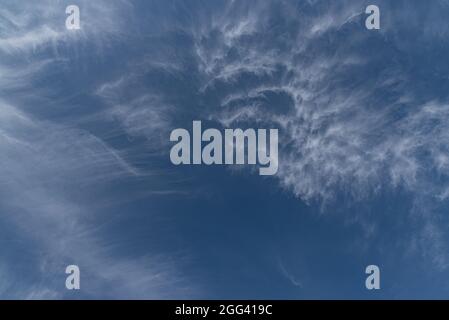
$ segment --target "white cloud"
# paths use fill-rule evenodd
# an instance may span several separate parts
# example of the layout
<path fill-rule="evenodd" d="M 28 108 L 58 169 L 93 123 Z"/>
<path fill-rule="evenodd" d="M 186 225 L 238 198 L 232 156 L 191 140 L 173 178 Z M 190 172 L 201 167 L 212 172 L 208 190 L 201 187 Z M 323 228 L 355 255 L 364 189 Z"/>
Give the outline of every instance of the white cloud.
<path fill-rule="evenodd" d="M 183 290 L 182 278 L 177 275 L 173 263 L 164 262 L 165 257 L 150 257 L 122 258 L 104 243 L 105 239 L 96 234 L 96 226 L 109 218 L 97 215 L 96 210 L 102 200 L 97 197 L 97 203 L 90 204 L 85 195 L 98 193 L 107 181 L 112 181 L 135 175 L 135 170 L 113 150 L 105 145 L 102 141 L 85 133 L 34 120 L 12 107 L 2 103 L 0 117 L 2 131 L 0 137 L 0 160 L 3 164 L 0 170 L 2 181 L 0 188 L 3 208 L 9 208 L 9 213 L 1 217 L 3 222 L 13 224 L 35 241 L 33 249 L 48 252 L 42 258 L 46 265 L 41 274 L 63 274 L 65 262 L 75 261 L 83 266 L 83 272 L 93 278 L 84 284 L 84 292 L 93 296 L 110 296 L 103 289 L 110 285 L 117 297 L 139 297 L 156 298 L 166 297 L 173 293 L 169 287 L 175 286 L 180 289 L 179 294 L 191 293 L 185 286 Z M 29 298 L 53 298 L 64 295 L 62 284 L 61 291 L 55 291 L 45 284 L 22 291 Z M 2 293 L 3 297 L 12 297 L 19 293 L 9 290 Z M 74 196 L 79 201 L 73 202 Z"/>
<path fill-rule="evenodd" d="M 422 21 L 415 17 L 411 23 L 409 10 L 403 10 L 399 20 L 408 22 L 394 24 L 386 16 L 381 32 L 374 34 L 364 32 L 360 6 L 347 2 L 320 6 L 319 2 L 312 2 L 307 15 L 294 8 L 288 13 L 289 4 L 282 5 L 282 22 L 289 26 L 272 37 L 267 24 L 271 3 L 254 7 L 249 17 L 237 2 L 233 3 L 214 22 L 202 21 L 192 31 L 199 68 L 203 77 L 199 93 L 219 95 L 220 104 L 207 109 L 207 118 L 219 121 L 227 127 L 250 123 L 280 128 L 280 168 L 277 176 L 281 185 L 305 202 L 333 203 L 338 195 L 344 194 L 355 200 L 370 200 L 382 190 L 404 190 L 410 194 L 434 201 L 435 205 L 423 209 L 435 214 L 436 209 L 448 196 L 449 176 L 447 154 L 449 150 L 449 102 L 443 99 L 415 95 L 416 75 L 400 63 L 384 63 L 402 59 L 411 45 L 400 38 L 399 32 L 412 32 Z M 447 259 L 443 237 L 444 227 L 433 222 L 430 215 L 422 217 L 426 227 L 417 241 L 421 243 L 421 250 L 436 259 L 436 265 L 445 268 Z M 435 30 L 443 16 L 433 12 L 435 19 L 429 19 L 425 35 L 420 35 L 420 39 L 438 41 L 444 30 Z M 266 100 L 269 94 L 288 98 L 292 105 L 281 112 L 277 99 Z M 370 45 L 375 46 L 378 51 L 369 52 Z M 447 7 L 447 2 L 440 2 L 439 6 Z"/>
<path fill-rule="evenodd" d="M 10 2 L 0 10 L 0 70 L 1 74 L 0 83 L 3 90 L 0 94 L 0 174 L 0 193 L 2 209 L 1 222 L 18 230 L 17 237 L 25 236 L 31 243 L 29 250 L 41 252 L 37 262 L 40 266 L 36 277 L 22 277 L 19 271 L 6 266 L 5 275 L 14 285 L 0 287 L 0 295 L 5 298 L 49 299 L 66 297 L 67 293 L 63 283 L 65 266 L 71 263 L 80 264 L 82 277 L 83 294 L 91 297 L 126 298 L 152 298 L 187 297 L 195 293 L 176 267 L 176 257 L 149 254 L 144 256 L 125 254 L 114 249 L 110 241 L 101 231 L 101 226 L 110 222 L 112 217 L 104 214 L 105 210 L 113 210 L 116 202 L 129 200 L 132 195 L 114 198 L 102 197 L 102 190 L 117 183 L 129 183 L 146 174 L 128 161 L 124 151 L 114 149 L 99 137 L 77 126 L 45 120 L 45 116 L 35 114 L 33 105 L 22 105 L 18 98 L 25 94 L 50 103 L 52 99 L 44 99 L 32 85 L 33 80 L 62 61 L 70 62 L 59 50 L 61 43 L 75 50 L 84 50 L 83 46 L 89 41 L 93 50 L 101 49 L 112 38 L 121 36 L 127 12 L 131 8 L 127 1 L 84 1 L 78 2 L 81 8 L 82 30 L 75 34 L 65 29 L 65 7 L 62 2 L 46 1 L 23 3 Z M 118 107 L 111 112 L 131 128 L 140 124 L 141 111 L 129 109 L 130 114 L 125 114 L 123 108 Z M 57 103 L 60 108 L 69 108 L 67 100 L 62 99 Z M 171 192 L 160 188 L 151 189 L 146 192 Z M 46 88 L 50 93 L 53 88 Z"/>

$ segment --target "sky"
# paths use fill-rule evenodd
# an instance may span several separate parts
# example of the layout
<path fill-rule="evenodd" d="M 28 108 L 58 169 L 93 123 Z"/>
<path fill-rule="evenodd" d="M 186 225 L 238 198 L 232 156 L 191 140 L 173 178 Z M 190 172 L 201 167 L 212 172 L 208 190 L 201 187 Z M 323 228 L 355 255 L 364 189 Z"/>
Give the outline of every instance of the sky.
<path fill-rule="evenodd" d="M 18 0 L 2 0 L 0 14 L 0 299 L 445 299 L 449 297 L 449 7 L 449 0 L 419 1 L 229 0 L 94 0 Z M 275 176 L 260 176 L 256 166 L 174 166 L 170 160 L 170 132 L 177 128 L 191 129 L 194 119 L 209 128 L 275 128 L 279 130 L 279 170 Z M 367 5 L 378 5 L 381 15 L 379 31 L 365 28 Z M 366 266 L 379 266 L 381 290 L 366 290 Z M 66 290 L 67 265 L 77 265 L 80 270 L 80 290 Z M 67 5 L 79 6 L 81 30 L 66 29 Z"/>

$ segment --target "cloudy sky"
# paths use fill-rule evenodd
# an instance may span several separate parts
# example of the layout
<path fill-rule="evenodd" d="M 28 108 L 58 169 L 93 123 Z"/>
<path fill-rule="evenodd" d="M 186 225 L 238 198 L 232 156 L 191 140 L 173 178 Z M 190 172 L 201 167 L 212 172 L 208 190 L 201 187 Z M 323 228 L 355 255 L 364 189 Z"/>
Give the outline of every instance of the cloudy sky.
<path fill-rule="evenodd" d="M 202 298 L 305 299 L 449 298 L 449 1 L 275 0 L 271 1 L 79 0 L 3 0 L 0 6 L 0 260 L 0 297 L 10 299 L 81 299 L 85 298 L 190 299 Z M 254 166 L 174 166 L 170 161 L 170 132 L 176 128 L 191 128 L 193 120 L 201 120 L 207 128 L 279 128 L 279 170 L 276 176 L 261 177 Z M 381 271 L 381 290 L 369 291 L 365 288 L 366 265 L 377 264 Z M 81 271 L 81 290 L 70 291 L 65 288 L 66 265 L 77 264 Z M 365 7 L 378 4 L 381 12 L 381 30 L 365 29 Z M 66 30 L 66 6 L 74 4 L 80 7 L 81 30 Z"/>

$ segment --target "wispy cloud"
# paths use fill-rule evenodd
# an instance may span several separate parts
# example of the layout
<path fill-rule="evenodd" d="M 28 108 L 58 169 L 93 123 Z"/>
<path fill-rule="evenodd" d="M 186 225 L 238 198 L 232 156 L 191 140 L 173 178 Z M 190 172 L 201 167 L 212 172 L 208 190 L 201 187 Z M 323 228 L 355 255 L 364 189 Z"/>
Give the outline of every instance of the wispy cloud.
<path fill-rule="evenodd" d="M 90 205 L 85 195 L 96 193 L 109 182 L 135 174 L 134 169 L 113 150 L 96 138 L 85 133 L 59 127 L 49 123 L 36 121 L 19 112 L 12 107 L 2 104 L 0 122 L 2 128 L 0 144 L 2 168 L 0 170 L 2 181 L 0 188 L 3 212 L 2 219 L 3 223 L 11 223 L 34 240 L 33 249 L 46 252 L 42 259 L 46 266 L 41 274 L 59 274 L 63 272 L 65 265 L 73 261 L 83 266 L 84 275 L 90 277 L 89 283 L 85 283 L 84 293 L 94 297 L 107 296 L 109 291 L 121 297 L 160 298 L 169 296 L 174 291 L 166 289 L 172 285 L 188 294 L 190 289 L 186 286 L 183 288 L 181 276 L 176 277 L 176 268 L 163 257 L 138 257 L 134 259 L 124 258 L 110 250 L 102 236 L 97 235 L 96 225 L 109 219 L 97 215 L 101 199 L 97 197 L 97 204 Z M 31 284 L 29 291 L 23 290 L 29 298 L 41 298 L 64 297 L 64 290 L 55 290 L 54 280 L 51 285 L 45 284 L 38 286 Z M 17 297 L 13 289 L 2 292 L 3 297 Z"/>
<path fill-rule="evenodd" d="M 442 31 L 436 27 L 446 19 L 442 13 L 447 6 L 447 1 L 438 2 L 432 10 L 432 17 L 408 19 L 420 10 L 409 10 L 405 3 L 398 9 L 385 2 L 380 3 L 384 12 L 395 12 L 394 24 L 390 15 L 384 15 L 382 29 L 376 33 L 369 33 L 364 27 L 363 5 L 348 1 L 332 4 L 325 1 L 310 1 L 299 4 L 284 2 L 280 6 L 268 1 L 251 3 L 251 10 L 246 10 L 246 4 L 231 1 L 224 5 L 219 15 L 206 19 L 199 14 L 194 23 L 187 23 L 182 30 L 189 30 L 192 51 L 196 57 L 198 76 L 197 90 L 211 104 L 201 110 L 203 117 L 221 122 L 225 127 L 257 123 L 261 125 L 281 128 L 281 143 L 279 181 L 282 186 L 306 202 L 332 203 L 342 194 L 354 200 L 371 199 L 381 192 L 402 190 L 433 201 L 438 207 L 447 196 L 449 172 L 446 159 L 448 135 L 448 93 L 424 94 L 425 79 L 413 72 L 413 64 L 420 64 L 418 42 L 424 47 L 428 41 L 440 41 Z M 443 229 L 433 222 L 424 232 L 426 238 L 441 250 Z M 447 83 L 447 78 L 436 71 L 432 74 L 421 69 L 427 78 L 437 83 Z M 419 34 L 419 38 L 412 41 L 399 37 L 399 33 L 411 32 L 410 28 Z M 427 26 L 424 33 L 419 31 L 423 23 Z M 282 22 L 271 23 L 278 16 Z M 421 218 L 430 223 L 429 217 Z"/>
<path fill-rule="evenodd" d="M 65 1 L 18 2 L 9 1 L 0 9 L 0 73 L 0 160 L 2 164 L 0 171 L 1 222 L 4 227 L 17 229 L 16 239 L 24 239 L 18 246 L 18 254 L 38 268 L 29 268 L 33 276 L 25 278 L 20 272 L 7 265 L 0 270 L 11 283 L 1 282 L 0 295 L 5 298 L 47 299 L 73 297 L 64 287 L 64 266 L 74 263 L 81 266 L 83 283 L 83 296 L 114 298 L 160 298 L 192 296 L 196 291 L 177 268 L 176 257 L 148 252 L 144 254 L 126 255 L 111 244 L 112 240 L 102 231 L 102 225 L 110 223 L 116 202 L 127 201 L 131 195 L 111 199 L 102 195 L 104 190 L 118 183 L 131 183 L 145 174 L 126 158 L 125 152 L 114 148 L 99 135 L 95 135 L 78 124 L 83 121 L 74 119 L 71 123 L 56 120 L 36 111 L 33 102 L 54 104 L 53 100 L 44 97 L 42 89 L 48 95 L 58 95 L 54 88 L 33 88 L 35 79 L 44 79 L 48 70 L 73 63 L 73 56 L 65 52 L 68 47 L 76 53 L 88 47 L 101 56 L 103 48 L 128 31 L 125 27 L 126 13 L 133 7 L 127 1 L 78 1 L 82 11 L 82 29 L 78 32 L 65 31 Z M 122 120 L 126 130 L 135 130 L 143 114 L 131 104 L 127 110 L 116 106 L 109 114 Z M 58 97 L 58 107 L 67 110 L 73 107 L 67 97 Z M 146 192 L 169 192 L 160 187 Z M 22 95 L 29 96 L 29 100 L 20 99 Z M 34 259 L 33 252 L 41 252 Z"/>
<path fill-rule="evenodd" d="M 107 291 L 127 297 L 162 297 L 174 292 L 172 287 L 190 289 L 169 257 L 141 256 L 127 258 L 114 251 L 95 228 L 104 221 L 97 212 L 98 207 L 89 202 L 90 195 L 109 184 L 135 177 L 150 179 L 145 170 L 129 160 L 134 154 L 131 150 L 114 148 L 100 137 L 83 128 L 32 114 L 32 106 L 19 104 L 16 93 L 26 94 L 35 77 L 61 62 L 71 64 L 63 49 L 90 50 L 99 56 L 115 41 L 140 37 L 149 43 L 149 55 L 131 53 L 126 62 L 120 62 L 123 73 L 99 80 L 89 90 L 90 98 L 99 99 L 105 105 L 87 115 L 112 126 L 113 134 L 146 139 L 146 147 L 159 156 L 166 146 L 168 133 L 179 121 L 202 118 L 216 121 L 227 127 L 251 123 L 281 128 L 279 185 L 305 202 L 333 203 L 342 193 L 354 200 L 371 198 L 383 190 L 403 190 L 417 197 L 412 215 L 419 230 L 409 241 L 423 254 L 431 257 L 438 268 L 448 268 L 444 233 L 431 202 L 437 207 L 447 199 L 449 187 L 448 137 L 449 133 L 449 101 L 446 91 L 425 92 L 425 83 L 429 78 L 435 83 L 448 83 L 442 70 L 417 71 L 420 52 L 412 54 L 409 49 L 425 48 L 426 41 L 438 39 L 442 41 L 447 33 L 442 13 L 447 9 L 447 1 L 438 1 L 426 21 L 423 33 L 412 23 L 418 19 L 405 7 L 397 13 L 395 28 L 412 28 L 413 41 L 401 38 L 387 15 L 382 18 L 383 27 L 379 33 L 369 33 L 363 27 L 361 4 L 348 1 L 336 3 L 325 1 L 286 2 L 264 1 L 245 2 L 229 1 L 217 4 L 214 10 L 203 3 L 204 8 L 190 13 L 189 19 L 176 19 L 174 24 L 161 23 L 156 33 L 134 35 L 125 18 L 133 5 L 125 1 L 82 1 L 82 29 L 74 34 L 64 29 L 65 3 L 47 1 L 29 2 L 25 15 L 21 4 L 11 1 L 0 10 L 0 111 L 0 158 L 2 162 L 0 190 L 5 208 L 12 213 L 2 215 L 3 222 L 15 225 L 31 237 L 46 254 L 41 260 L 42 273 L 61 269 L 61 265 L 74 257 L 83 262 L 93 280 L 90 294 L 97 296 Z M 59 296 L 50 286 L 30 284 L 28 291 L 17 290 L 30 298 Z M 181 16 L 186 13 L 184 2 L 174 2 L 170 9 Z M 301 284 L 281 265 L 280 272 L 296 286 Z M 149 192 L 171 193 L 177 190 L 149 190 Z M 1 294 L 12 296 L 11 291 L 1 287 Z"/>

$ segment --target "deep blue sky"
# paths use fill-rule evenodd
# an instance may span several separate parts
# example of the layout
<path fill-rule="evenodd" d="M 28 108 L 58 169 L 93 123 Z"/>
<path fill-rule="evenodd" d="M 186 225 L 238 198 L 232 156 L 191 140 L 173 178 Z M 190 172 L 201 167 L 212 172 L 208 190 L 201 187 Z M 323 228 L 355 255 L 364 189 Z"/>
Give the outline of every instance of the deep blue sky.
<path fill-rule="evenodd" d="M 449 298 L 448 198 L 449 190 L 449 0 L 421 1 L 166 1 L 4 1 L 0 6 L 0 245 L 0 297 L 10 299 L 153 298 L 308 299 Z M 262 177 L 251 167 L 173 166 L 169 160 L 170 132 L 177 127 L 190 128 L 193 120 L 201 120 L 206 128 L 279 128 L 279 173 L 274 177 Z M 65 290 L 65 266 L 75 264 L 81 268 L 81 291 Z M 381 291 L 368 291 L 365 287 L 365 266 L 377 264 L 381 271 Z M 65 30 L 65 7 L 71 3 L 80 6 L 81 31 Z M 365 29 L 365 7 L 373 3 L 381 9 L 381 30 Z"/>

